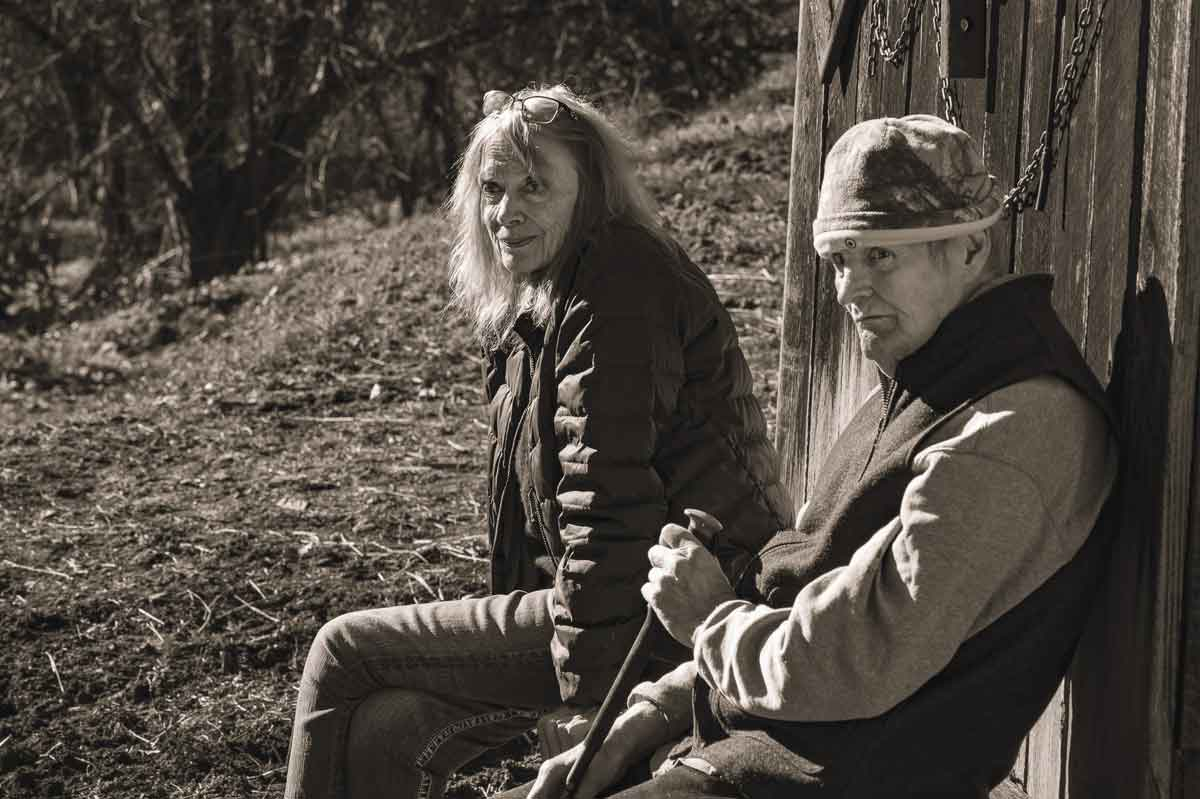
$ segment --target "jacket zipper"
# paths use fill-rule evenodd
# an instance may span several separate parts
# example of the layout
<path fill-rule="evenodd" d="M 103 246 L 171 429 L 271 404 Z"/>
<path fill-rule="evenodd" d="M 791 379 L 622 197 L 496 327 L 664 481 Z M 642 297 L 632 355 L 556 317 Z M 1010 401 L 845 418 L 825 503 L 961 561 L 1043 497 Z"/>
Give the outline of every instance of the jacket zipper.
<path fill-rule="evenodd" d="M 893 402 L 896 392 L 896 380 L 886 377 L 882 387 L 882 403 L 881 414 L 868 457 L 859 476 L 859 481 L 863 478 L 872 461 L 883 432 L 889 420 Z"/>
<path fill-rule="evenodd" d="M 534 514 L 533 522 L 538 532 L 546 551 L 557 571 L 560 560 L 551 544 L 550 534 L 543 521 L 543 503 L 538 494 L 536 486 L 530 486 L 528 493 Z M 534 387 L 534 382 L 539 373 L 531 359 L 527 364 L 528 370 L 528 382 L 531 394 Z M 542 401 L 542 387 L 538 385 L 538 391 L 536 397 L 530 397 L 526 409 Z M 545 342 L 538 356 L 538 362 L 545 356 Z M 537 409 L 534 408 L 535 415 L 534 424 L 538 423 Z"/>

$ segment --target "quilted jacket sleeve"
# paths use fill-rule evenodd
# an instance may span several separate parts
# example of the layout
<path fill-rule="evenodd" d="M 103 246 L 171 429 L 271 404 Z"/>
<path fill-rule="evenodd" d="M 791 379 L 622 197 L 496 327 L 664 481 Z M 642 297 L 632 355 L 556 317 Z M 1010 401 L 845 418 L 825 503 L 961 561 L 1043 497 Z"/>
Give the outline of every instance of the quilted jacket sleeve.
<path fill-rule="evenodd" d="M 601 702 L 641 623 L 645 606 L 639 590 L 649 569 L 646 552 L 655 542 L 668 513 L 665 487 L 653 463 L 662 428 L 663 393 L 678 393 L 684 370 L 670 367 L 676 357 L 665 351 L 678 350 L 668 325 L 648 310 L 655 302 L 646 300 L 647 286 L 639 293 L 621 265 L 604 264 L 583 279 L 561 317 L 556 356 L 557 407 L 554 428 L 562 476 L 558 486 L 559 530 L 565 550 L 558 567 L 553 602 L 555 633 L 551 645 L 564 701 L 578 705 Z"/>

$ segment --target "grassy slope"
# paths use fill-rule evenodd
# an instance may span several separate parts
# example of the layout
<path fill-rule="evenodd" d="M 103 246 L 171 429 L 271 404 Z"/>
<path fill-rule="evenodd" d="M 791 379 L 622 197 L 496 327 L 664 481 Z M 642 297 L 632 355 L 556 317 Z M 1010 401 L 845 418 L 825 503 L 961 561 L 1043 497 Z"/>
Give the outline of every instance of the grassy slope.
<path fill-rule="evenodd" d="M 457 320 L 443 313 L 446 233 L 438 217 L 420 217 L 383 230 L 348 218 L 320 221 L 276 244 L 276 259 L 254 271 L 34 341 L 0 341 L 0 678 L 0 796 L 279 796 L 296 682 L 308 642 L 323 620 L 355 608 L 483 592 L 483 421 L 476 350 Z M 791 120 L 792 71 L 785 56 L 752 90 L 644 138 L 644 175 L 662 205 L 664 219 L 714 281 L 736 320 L 769 416 L 773 420 Z M 517 747 L 476 764 L 451 785 L 451 797 L 475 796 L 530 773 L 531 760 Z"/>

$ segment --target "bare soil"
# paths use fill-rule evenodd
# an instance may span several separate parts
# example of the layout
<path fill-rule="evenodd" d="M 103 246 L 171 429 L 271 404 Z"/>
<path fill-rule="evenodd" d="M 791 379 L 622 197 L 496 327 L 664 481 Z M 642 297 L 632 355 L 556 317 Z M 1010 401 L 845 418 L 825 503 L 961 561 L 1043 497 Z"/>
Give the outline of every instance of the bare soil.
<path fill-rule="evenodd" d="M 484 425 L 478 352 L 458 320 L 445 312 L 443 223 L 433 215 L 381 230 L 353 218 L 321 221 L 276 243 L 277 259 L 205 288 L 181 291 L 36 340 L 0 340 L 0 797 L 240 797 L 281 796 L 296 686 L 309 641 L 324 621 L 350 609 L 478 595 L 485 590 Z M 781 299 L 791 111 L 791 75 L 784 69 L 749 94 L 650 139 L 644 171 L 674 232 L 712 278 L 738 324 L 769 418 L 773 418 Z M 450 786 L 451 798 L 482 797 L 536 773 L 530 740 L 520 740 L 471 764 Z"/>

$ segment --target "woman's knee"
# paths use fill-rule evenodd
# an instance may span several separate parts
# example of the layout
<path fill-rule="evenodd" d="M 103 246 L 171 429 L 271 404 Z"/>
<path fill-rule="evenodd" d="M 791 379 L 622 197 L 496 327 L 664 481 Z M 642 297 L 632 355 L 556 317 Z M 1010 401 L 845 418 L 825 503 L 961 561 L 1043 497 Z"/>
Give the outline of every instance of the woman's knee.
<path fill-rule="evenodd" d="M 340 615 L 326 622 L 319 630 L 311 643 L 305 663 L 303 679 L 333 689 L 360 695 L 364 692 L 364 682 L 369 682 L 369 675 L 363 664 L 372 657 L 373 629 L 377 626 L 370 617 L 371 611 L 356 611 Z"/>

